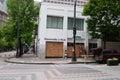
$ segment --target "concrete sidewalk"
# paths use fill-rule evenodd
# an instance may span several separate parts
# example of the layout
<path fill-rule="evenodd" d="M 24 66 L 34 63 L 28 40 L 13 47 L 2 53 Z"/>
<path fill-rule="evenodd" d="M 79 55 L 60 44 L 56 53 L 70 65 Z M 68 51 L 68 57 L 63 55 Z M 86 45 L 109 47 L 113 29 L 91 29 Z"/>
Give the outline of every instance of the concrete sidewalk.
<path fill-rule="evenodd" d="M 75 62 L 73 62 L 71 58 L 66 59 L 66 60 L 62 58 L 54 58 L 40 59 L 41 58 L 34 56 L 36 55 L 30 54 L 25 54 L 20 58 L 14 58 L 16 57 L 9 58 L 4 61 L 12 63 L 26 64 L 66 64 L 79 63 L 93 63 L 96 61 L 94 59 L 90 58 L 77 58 L 77 61 Z"/>

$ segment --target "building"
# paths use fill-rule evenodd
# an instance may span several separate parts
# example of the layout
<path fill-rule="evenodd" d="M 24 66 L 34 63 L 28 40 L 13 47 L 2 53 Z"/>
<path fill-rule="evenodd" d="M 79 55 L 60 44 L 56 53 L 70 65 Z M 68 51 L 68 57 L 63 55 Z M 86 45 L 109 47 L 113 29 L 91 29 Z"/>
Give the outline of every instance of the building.
<path fill-rule="evenodd" d="M 4 12 L 0 10 L 0 26 L 4 25 L 2 24 L 6 22 L 7 18 L 7 14 Z"/>
<path fill-rule="evenodd" d="M 70 57 L 72 56 L 72 52 L 73 46 L 72 48 L 73 42 L 73 26 L 74 8 L 74 1 L 76 0 L 43 0 L 40 5 L 41 5 L 40 13 L 39 18 L 38 34 L 37 45 L 37 53 L 40 58 L 53 57 L 63 57 L 64 51 L 67 50 L 68 52 L 68 56 Z M 87 28 L 87 24 L 86 22 L 87 18 L 86 16 L 82 16 L 83 5 L 88 1 L 86 0 L 77 0 L 76 15 L 76 25 L 77 30 L 76 39 L 76 56 L 78 57 L 83 54 L 84 54 L 85 50 L 88 52 L 90 47 L 101 47 L 101 40 L 99 39 L 90 40 L 90 38 L 88 34 Z"/>
<path fill-rule="evenodd" d="M 4 23 L 5 23 L 7 19 L 7 15 L 5 11 L 4 11 L 2 7 L 3 7 L 4 3 L 4 0 L 0 0 L 0 26 Z"/>
<path fill-rule="evenodd" d="M 2 9 L 5 13 L 7 12 L 7 8 L 6 4 L 7 0 L 3 0 L 3 4 Z"/>
<path fill-rule="evenodd" d="M 3 0 L 0 0 L 0 10 L 2 10 L 3 2 Z"/>
<path fill-rule="evenodd" d="M 6 1 L 8 0 L 0 0 L 0 10 L 1 10 L 5 12 L 6 12 Z"/>

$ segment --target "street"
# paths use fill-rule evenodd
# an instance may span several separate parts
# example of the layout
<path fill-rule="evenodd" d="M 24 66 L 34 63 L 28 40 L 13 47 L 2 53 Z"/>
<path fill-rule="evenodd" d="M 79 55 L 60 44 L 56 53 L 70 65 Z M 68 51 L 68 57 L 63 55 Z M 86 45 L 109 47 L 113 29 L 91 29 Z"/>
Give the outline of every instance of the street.
<path fill-rule="evenodd" d="M 3 58 L 1 59 L 0 60 L 0 80 L 120 80 L 120 66 L 108 66 L 105 64 L 94 64 L 96 63 L 88 64 L 43 64 L 45 65 L 41 64 L 20 64 L 10 63 L 4 62 L 4 58 Z"/>

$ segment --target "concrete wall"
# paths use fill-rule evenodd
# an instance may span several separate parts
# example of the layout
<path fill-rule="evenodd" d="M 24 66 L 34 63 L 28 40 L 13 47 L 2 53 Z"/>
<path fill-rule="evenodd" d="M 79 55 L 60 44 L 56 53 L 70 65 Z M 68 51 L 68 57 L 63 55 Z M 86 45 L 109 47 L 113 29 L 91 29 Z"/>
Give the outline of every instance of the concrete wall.
<path fill-rule="evenodd" d="M 11 51 L 9 52 L 0 52 L 0 58 L 4 58 L 15 57 L 16 53 L 16 51 Z"/>

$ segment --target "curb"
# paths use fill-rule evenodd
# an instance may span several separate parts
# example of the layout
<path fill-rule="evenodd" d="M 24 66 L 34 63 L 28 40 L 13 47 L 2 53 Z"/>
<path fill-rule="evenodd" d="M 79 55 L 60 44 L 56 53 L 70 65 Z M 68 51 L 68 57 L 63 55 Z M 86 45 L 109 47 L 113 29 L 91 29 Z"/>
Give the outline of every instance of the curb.
<path fill-rule="evenodd" d="M 69 63 L 67 64 L 86 64 L 95 63 L 97 62 L 71 62 Z"/>
<path fill-rule="evenodd" d="M 44 62 L 40 62 L 42 63 L 36 62 L 21 62 L 17 61 L 19 62 L 15 61 L 11 61 L 10 59 L 14 57 L 11 57 L 6 59 L 3 61 L 10 63 L 23 64 L 42 64 L 46 65 L 49 64 L 47 65 L 54 64 L 83 64 L 96 63 L 94 62 L 72 62 L 72 61 L 64 63 L 60 62 L 62 63 L 58 62 L 60 63 L 54 62 L 46 62 L 48 61 Z"/>
<path fill-rule="evenodd" d="M 45 65 L 56 64 L 54 63 L 26 63 L 18 62 L 6 61 L 5 59 L 5 62 L 18 64 L 33 64 L 37 65 L 41 64 Z"/>
<path fill-rule="evenodd" d="M 33 63 L 21 62 L 10 61 L 6 59 L 6 60 L 3 61 L 9 63 L 22 64 L 37 64 L 35 65 L 39 64 L 37 65 L 41 64 L 45 64 L 43 65 L 47 64 L 45 65 L 50 64 L 56 64 L 54 63 Z"/>

